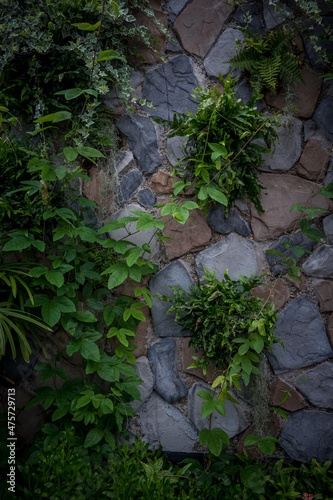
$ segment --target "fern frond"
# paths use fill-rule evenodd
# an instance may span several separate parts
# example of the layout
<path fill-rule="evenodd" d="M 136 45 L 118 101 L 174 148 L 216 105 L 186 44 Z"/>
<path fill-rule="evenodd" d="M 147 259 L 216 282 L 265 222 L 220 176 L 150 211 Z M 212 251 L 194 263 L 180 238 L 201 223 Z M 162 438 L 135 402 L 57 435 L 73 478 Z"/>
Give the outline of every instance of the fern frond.
<path fill-rule="evenodd" d="M 281 81 L 289 81 L 302 80 L 302 79 L 299 67 L 299 60 L 296 55 L 287 53 L 284 58 L 280 70 L 280 75 Z"/>
<path fill-rule="evenodd" d="M 250 48 L 248 49 L 244 49 L 237 55 L 230 59 L 229 63 L 233 68 L 251 72 L 256 71 L 256 67 L 258 62 L 258 54 L 254 48 Z"/>
<path fill-rule="evenodd" d="M 268 89 L 275 93 L 277 88 L 278 82 L 278 78 L 281 68 L 281 58 L 280 54 L 275 56 L 264 60 L 258 63 L 258 67 L 259 73 L 261 77 Z"/>

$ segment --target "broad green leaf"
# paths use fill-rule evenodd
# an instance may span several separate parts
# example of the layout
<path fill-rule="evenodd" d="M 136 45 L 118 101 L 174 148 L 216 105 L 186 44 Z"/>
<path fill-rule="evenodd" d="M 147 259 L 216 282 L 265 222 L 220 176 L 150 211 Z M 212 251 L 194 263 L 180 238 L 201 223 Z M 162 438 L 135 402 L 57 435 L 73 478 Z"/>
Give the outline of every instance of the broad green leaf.
<path fill-rule="evenodd" d="M 206 187 L 201 187 L 198 194 L 198 198 L 199 200 L 203 200 L 207 199 L 208 196 L 208 192 Z"/>
<path fill-rule="evenodd" d="M 278 252 L 277 251 L 272 249 L 273 250 L 266 250 L 266 254 L 267 253 L 271 255 L 277 256 L 281 258 L 282 258 L 283 254 L 284 253 Z"/>
<path fill-rule="evenodd" d="M 86 31 L 95 31 L 100 25 L 101 21 L 98 21 L 98 22 L 93 25 L 92 25 L 89 23 L 83 23 L 85 22 L 79 23 L 77 23 L 71 24 L 81 30 Z"/>
<path fill-rule="evenodd" d="M 228 201 L 226 197 L 222 192 L 211 186 L 207 186 L 207 191 L 210 197 L 221 204 L 225 206 L 228 206 Z"/>
<path fill-rule="evenodd" d="M 134 248 L 129 251 L 129 255 L 126 260 L 127 265 L 130 267 L 135 263 L 142 253 L 142 249 L 140 248 Z"/>
<path fill-rule="evenodd" d="M 213 428 L 212 430 L 206 429 L 202 429 L 199 433 L 199 439 L 201 444 L 203 445 L 207 444 L 210 451 L 214 456 L 219 456 L 222 450 L 223 444 L 229 445 L 230 441 L 228 436 L 225 431 L 219 428 Z"/>
<path fill-rule="evenodd" d="M 206 391 L 200 391 L 196 393 L 196 395 L 205 400 L 211 401 L 213 400 L 213 396 L 210 392 Z"/>
<path fill-rule="evenodd" d="M 94 148 L 83 146 L 79 146 L 75 148 L 79 154 L 89 159 L 92 158 L 96 158 L 100 157 L 105 158 L 105 156 L 98 150 Z"/>
<path fill-rule="evenodd" d="M 68 298 L 64 296 L 60 296 L 58 297 L 54 297 L 53 300 L 55 301 L 59 308 L 61 312 L 68 313 L 74 312 L 76 311 L 76 307 L 74 303 Z"/>
<path fill-rule="evenodd" d="M 52 422 L 56 421 L 65 416 L 68 412 L 68 407 L 65 407 L 61 409 L 59 408 L 54 411 L 52 415 Z"/>
<path fill-rule="evenodd" d="M 67 111 L 58 111 L 58 112 L 50 114 L 38 119 L 34 120 L 33 123 L 38 123 L 51 122 L 55 123 L 70 119 L 71 117 L 71 113 Z"/>
<path fill-rule="evenodd" d="M 88 432 L 84 442 L 84 447 L 87 448 L 92 447 L 99 443 L 102 439 L 104 436 L 104 432 L 102 429 L 94 428 Z"/>
<path fill-rule="evenodd" d="M 107 326 L 110 326 L 114 320 L 115 316 L 115 307 L 112 305 L 108 305 L 105 309 L 103 315 L 104 315 L 104 319 Z"/>
<path fill-rule="evenodd" d="M 107 60 L 111 60 L 116 59 L 120 60 L 126 63 L 126 59 L 121 56 L 118 51 L 112 50 L 105 50 L 101 52 L 100 52 L 98 56 L 97 61 L 102 62 Z"/>
<path fill-rule="evenodd" d="M 89 394 L 87 395 L 85 395 L 80 398 L 79 399 L 76 404 L 75 407 L 75 409 L 79 409 L 87 405 L 91 402 L 91 395 Z"/>
<path fill-rule="evenodd" d="M 57 304 L 51 299 L 48 300 L 48 301 L 43 304 L 41 310 L 44 321 L 52 327 L 56 325 L 59 321 L 61 316 L 61 312 Z"/>
<path fill-rule="evenodd" d="M 108 283 L 108 289 L 112 289 L 124 282 L 125 280 L 128 276 L 128 268 L 124 265 L 118 265 L 116 269 L 114 270 L 109 278 Z"/>
<path fill-rule="evenodd" d="M 249 435 L 245 438 L 244 442 L 244 446 L 250 446 L 259 442 L 259 438 L 257 436 L 253 435 Z"/>
<path fill-rule="evenodd" d="M 264 436 L 264 437 L 260 439 L 258 443 L 258 447 L 262 452 L 266 454 L 271 455 L 274 453 L 275 449 L 275 443 L 280 441 L 270 436 Z"/>
<path fill-rule="evenodd" d="M 3 250 L 6 251 L 14 251 L 18 250 L 19 251 L 29 247 L 32 243 L 32 240 L 29 239 L 23 236 L 17 236 L 15 237 L 14 237 L 4 245 Z"/>
<path fill-rule="evenodd" d="M 83 358 L 97 362 L 101 361 L 100 360 L 100 351 L 96 343 L 85 339 L 81 342 L 79 350 Z"/>
<path fill-rule="evenodd" d="M 183 203 L 182 203 L 181 207 L 190 210 L 199 208 L 198 204 L 192 201 L 187 201 Z"/>
<path fill-rule="evenodd" d="M 55 170 L 54 170 L 58 180 L 62 180 L 66 175 L 67 171 L 67 167 L 65 165 L 61 165 L 57 167 L 56 166 Z"/>
<path fill-rule="evenodd" d="M 73 162 L 71 161 L 75 161 L 79 153 L 78 152 L 75 148 L 71 147 L 66 147 L 63 149 L 63 153 L 68 161 Z"/>
<path fill-rule="evenodd" d="M 61 287 L 64 283 L 64 277 L 63 273 L 55 270 L 50 270 L 45 273 L 45 277 L 49 282 L 50 283 L 58 287 Z"/>
<path fill-rule="evenodd" d="M 66 91 L 64 95 L 66 99 L 66 100 L 70 100 L 74 99 L 78 97 L 83 93 L 82 89 L 78 88 L 75 88 L 67 90 Z"/>

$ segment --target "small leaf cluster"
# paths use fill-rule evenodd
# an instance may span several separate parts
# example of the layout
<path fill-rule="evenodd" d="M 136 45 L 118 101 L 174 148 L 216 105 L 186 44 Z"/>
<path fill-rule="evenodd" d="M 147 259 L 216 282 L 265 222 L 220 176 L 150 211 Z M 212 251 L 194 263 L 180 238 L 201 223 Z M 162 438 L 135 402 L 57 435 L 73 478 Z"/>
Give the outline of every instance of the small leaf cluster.
<path fill-rule="evenodd" d="M 229 64 L 234 68 L 249 72 L 250 74 L 250 81 L 253 91 L 256 95 L 261 93 L 265 88 L 276 94 L 278 87 L 289 82 L 297 81 L 302 81 L 300 70 L 300 62 L 296 52 L 293 33 L 288 31 L 269 31 L 266 35 L 262 36 L 256 32 L 246 32 L 243 42 L 241 42 L 241 49 L 239 53 L 230 59 Z"/>
<path fill-rule="evenodd" d="M 206 209 L 211 204 L 219 203 L 226 206 L 226 213 L 238 198 L 246 197 L 252 201 L 259 211 L 263 211 L 259 197 L 263 187 L 260 183 L 256 169 L 263 163 L 261 153 L 270 152 L 277 137 L 276 127 L 280 124 L 274 117 L 266 118 L 253 107 L 257 97 L 252 98 L 245 106 L 240 99 L 236 101 L 234 88 L 235 83 L 229 75 L 225 81 L 221 80 L 224 90 L 222 94 L 215 87 L 206 91 L 200 87 L 194 90 L 195 97 L 200 102 L 195 114 L 189 112 L 185 115 L 175 114 L 172 123 L 155 119 L 172 129 L 168 137 L 179 136 L 186 137 L 185 156 L 176 166 L 178 177 L 180 168 L 191 172 L 194 178 L 193 182 L 201 208 Z M 178 192 L 186 187 L 186 183 L 176 186 Z M 262 139 L 265 146 L 261 146 L 253 139 Z"/>

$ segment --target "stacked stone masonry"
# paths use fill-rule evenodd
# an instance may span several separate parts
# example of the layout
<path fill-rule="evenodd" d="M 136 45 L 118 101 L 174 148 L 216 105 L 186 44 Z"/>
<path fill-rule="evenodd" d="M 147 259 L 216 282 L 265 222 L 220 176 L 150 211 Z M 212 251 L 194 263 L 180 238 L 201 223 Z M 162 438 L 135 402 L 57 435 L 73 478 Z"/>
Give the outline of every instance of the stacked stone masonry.
<path fill-rule="evenodd" d="M 203 277 L 203 268 L 214 269 L 221 280 L 227 268 L 231 278 L 236 279 L 238 274 L 259 275 L 266 271 L 270 273 L 266 278 L 271 287 L 274 277 L 284 273 L 279 259 L 265 253 L 267 249 L 283 250 L 282 242 L 291 238 L 296 245 L 306 247 L 311 253 L 298 262 L 303 272 L 301 285 L 282 274 L 274 290 L 273 299 L 280 314 L 274 331 L 284 344 L 284 349 L 278 344 L 269 355 L 270 405 L 277 407 L 286 389 L 291 395 L 282 407 L 289 412 L 289 420 L 272 426 L 272 433 L 279 436 L 281 447 L 276 454 L 284 454 L 301 461 L 333 459 L 333 216 L 328 213 L 313 222 L 325 232 L 327 240 L 320 247 L 296 231 L 299 212 L 290 210 L 293 203 L 332 209 L 331 201 L 318 194 L 320 187 L 333 180 L 333 162 L 330 151 L 333 134 L 333 88 L 322 80 L 323 72 L 304 33 L 300 33 L 298 42 L 301 49 L 303 81 L 296 84 L 296 113 L 287 126 L 279 128 L 279 140 L 273 157 L 266 155 L 260 178 L 266 190 L 261 201 L 265 212 L 261 213 L 245 200 L 239 200 L 226 220 L 223 206 L 211 208 L 206 217 L 198 210 L 192 212 L 184 227 L 172 222 L 165 233 L 172 238 L 165 246 L 156 241 L 153 257 L 160 270 L 149 282 L 151 293 L 172 294 L 170 287 L 179 285 L 186 289 Z M 207 3 L 197 0 L 170 0 L 161 6 L 157 0 L 153 3 L 159 18 L 172 34 L 170 41 L 157 32 L 164 62 L 143 51 L 144 63 L 134 72 L 132 81 L 136 96 L 152 103 L 152 108 L 138 106 L 134 114 L 128 114 L 112 101 L 112 94 L 108 102 L 119 117 L 118 126 L 123 142 L 121 158 L 118 165 L 119 182 L 116 192 L 107 197 L 109 221 L 139 209 L 159 215 L 154 203 L 167 200 L 174 181 L 170 174 L 174 166 L 183 156 L 183 138 L 167 139 L 167 130 L 152 119 L 172 120 L 175 112 L 195 112 L 198 104 L 192 95 L 194 87 L 219 85 L 219 72 L 225 77 L 230 71 L 228 60 L 232 56 L 236 38 L 242 38 L 241 28 L 244 24 L 244 9 L 232 8 L 227 0 L 213 0 Z M 187 452 L 198 450 L 198 432 L 208 423 L 201 419 L 201 400 L 195 395 L 200 390 L 207 390 L 215 375 L 210 369 L 205 378 L 199 370 L 188 369 L 194 351 L 187 345 L 191 332 L 183 332 L 167 312 L 170 304 L 154 299 L 150 316 L 147 312 L 147 322 L 137 334 L 137 372 L 144 382 L 140 388 L 142 402 L 134 402 L 136 431 L 153 445 L 161 443 L 165 450 Z M 214 416 L 214 424 L 226 430 L 237 450 L 242 451 L 242 433 L 252 429 L 253 407 L 246 394 L 241 393 L 236 396 L 242 405 L 227 402 L 226 417 Z M 276 14 L 267 0 L 263 0 L 261 9 L 249 1 L 245 6 L 252 16 L 249 28 L 263 33 L 287 21 L 288 12 Z M 258 109 L 269 114 L 277 113 L 286 103 L 282 90 L 275 96 L 269 93 L 257 103 Z M 251 87 L 240 71 L 231 73 L 238 78 L 237 97 L 246 103 L 251 96 Z M 98 192 L 101 188 L 101 175 L 94 167 L 91 185 L 85 188 L 85 195 L 99 204 Z M 132 241 L 139 244 L 149 241 L 153 234 L 148 231 L 134 235 Z M 255 295 L 264 298 L 270 292 L 268 287 L 257 287 Z M 136 284 L 126 283 L 122 293 L 133 295 Z M 118 234 L 112 233 L 112 238 L 122 238 L 120 229 Z"/>

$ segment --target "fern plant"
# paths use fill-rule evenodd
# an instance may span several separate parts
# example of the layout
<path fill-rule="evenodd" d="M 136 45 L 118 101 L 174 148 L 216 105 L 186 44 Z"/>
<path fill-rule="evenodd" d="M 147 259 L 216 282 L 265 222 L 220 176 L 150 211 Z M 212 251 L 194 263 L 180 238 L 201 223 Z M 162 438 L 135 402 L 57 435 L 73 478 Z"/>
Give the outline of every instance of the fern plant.
<path fill-rule="evenodd" d="M 264 36 L 261 36 L 257 33 L 247 33 L 241 43 L 242 49 L 237 55 L 230 59 L 229 64 L 234 68 L 250 72 L 250 81 L 254 94 L 260 94 L 264 88 L 266 88 L 276 94 L 278 86 L 298 80 L 302 81 L 299 67 L 300 65 L 299 59 L 295 52 L 292 33 L 287 33 L 283 31 L 271 31 Z"/>

